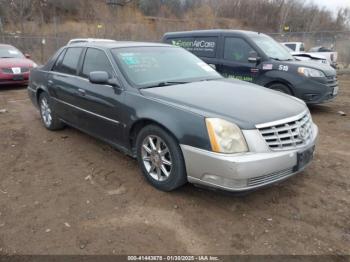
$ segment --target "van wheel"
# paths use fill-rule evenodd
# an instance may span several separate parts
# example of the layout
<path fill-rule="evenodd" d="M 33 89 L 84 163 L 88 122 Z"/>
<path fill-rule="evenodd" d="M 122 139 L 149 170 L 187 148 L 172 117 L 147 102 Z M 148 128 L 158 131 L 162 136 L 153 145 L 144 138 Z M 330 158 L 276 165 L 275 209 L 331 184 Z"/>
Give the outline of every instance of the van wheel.
<path fill-rule="evenodd" d="M 151 184 L 156 188 L 162 191 L 171 191 L 176 189 L 183 185 L 187 182 L 187 178 L 184 160 L 181 149 L 177 141 L 167 132 L 163 129 L 155 125 L 150 125 L 141 130 L 137 138 L 136 144 L 137 150 L 137 156 L 138 162 L 143 174 L 150 184 Z"/>
<path fill-rule="evenodd" d="M 63 128 L 64 128 L 64 124 L 60 121 L 54 112 L 51 106 L 50 99 L 47 93 L 44 92 L 40 94 L 39 99 L 39 106 L 40 114 L 42 122 L 47 129 L 52 130 L 59 130 Z"/>
<path fill-rule="evenodd" d="M 268 87 L 269 88 L 273 90 L 277 91 L 290 95 L 292 95 L 292 93 L 289 87 L 283 84 L 277 83 L 275 84 L 273 84 Z"/>

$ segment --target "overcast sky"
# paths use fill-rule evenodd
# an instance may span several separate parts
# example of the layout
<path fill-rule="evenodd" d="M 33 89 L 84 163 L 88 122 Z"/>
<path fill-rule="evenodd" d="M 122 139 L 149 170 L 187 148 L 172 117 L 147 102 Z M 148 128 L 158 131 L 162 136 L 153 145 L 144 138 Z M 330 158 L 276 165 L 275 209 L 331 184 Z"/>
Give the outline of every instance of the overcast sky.
<path fill-rule="evenodd" d="M 323 6 L 327 8 L 328 9 L 332 10 L 333 12 L 337 12 L 338 9 L 343 7 L 347 7 L 350 8 L 350 0 L 310 0 L 308 1 L 313 2 L 319 5 L 319 6 Z"/>

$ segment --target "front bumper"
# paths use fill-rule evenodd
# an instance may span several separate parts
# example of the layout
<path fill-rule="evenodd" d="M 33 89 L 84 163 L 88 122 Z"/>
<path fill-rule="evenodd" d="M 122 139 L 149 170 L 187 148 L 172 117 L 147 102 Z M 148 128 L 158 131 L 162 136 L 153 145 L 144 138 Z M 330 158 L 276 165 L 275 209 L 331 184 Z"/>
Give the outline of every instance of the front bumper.
<path fill-rule="evenodd" d="M 29 80 L 29 73 L 25 73 L 20 75 L 4 74 L 0 72 L 0 84 L 1 86 L 10 85 L 27 85 Z"/>
<path fill-rule="evenodd" d="M 186 165 L 188 180 L 190 183 L 203 185 L 234 192 L 247 191 L 262 187 L 284 180 L 304 170 L 305 166 L 298 170 L 297 163 L 298 154 L 315 146 L 318 134 L 318 130 L 317 126 L 313 124 L 313 138 L 307 146 L 293 150 L 281 151 L 278 152 L 270 150 L 259 135 L 258 131 L 253 130 L 243 131 L 247 140 L 248 146 L 252 152 L 247 153 L 230 155 L 211 152 L 185 145 L 181 145 Z"/>
<path fill-rule="evenodd" d="M 305 79 L 295 86 L 296 96 L 302 99 L 308 104 L 320 104 L 332 101 L 337 97 L 339 88 L 337 78 L 336 76 L 328 76 L 330 77 L 314 78 L 315 79 L 309 78 L 303 78 Z"/>

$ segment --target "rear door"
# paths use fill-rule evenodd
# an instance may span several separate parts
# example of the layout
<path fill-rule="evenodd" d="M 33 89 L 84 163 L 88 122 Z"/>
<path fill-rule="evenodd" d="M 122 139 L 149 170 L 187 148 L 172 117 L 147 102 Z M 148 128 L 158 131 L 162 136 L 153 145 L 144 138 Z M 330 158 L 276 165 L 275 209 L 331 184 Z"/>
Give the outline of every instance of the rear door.
<path fill-rule="evenodd" d="M 77 81 L 78 85 L 78 94 L 75 101 L 75 105 L 81 109 L 77 119 L 80 127 L 88 132 L 105 140 L 122 145 L 121 135 L 123 130 L 123 125 L 121 122 L 124 93 L 121 88 L 108 85 L 92 84 L 88 79 L 90 73 L 96 71 L 104 71 L 108 73 L 110 78 L 116 78 L 116 73 L 105 51 L 101 49 L 93 48 L 88 48 L 85 53 L 81 68 L 79 71 L 79 77 Z"/>
<path fill-rule="evenodd" d="M 256 64 L 248 62 L 248 59 L 252 51 L 256 51 L 247 41 L 242 38 L 236 37 L 224 37 L 224 45 L 223 56 L 220 65 L 216 67 L 217 71 L 221 73 L 225 77 L 230 78 L 234 78 L 250 82 L 253 82 L 257 78 L 259 74 L 259 70 Z"/>
<path fill-rule="evenodd" d="M 57 114 L 64 120 L 69 123 L 75 125 L 77 124 L 77 115 L 80 111 L 75 107 L 78 88 L 79 82 L 80 82 L 77 76 L 77 70 L 81 61 L 82 54 L 84 49 L 80 47 L 72 47 L 64 50 L 60 55 L 52 69 L 49 76 L 48 82 L 48 86 L 53 102 L 54 109 Z"/>

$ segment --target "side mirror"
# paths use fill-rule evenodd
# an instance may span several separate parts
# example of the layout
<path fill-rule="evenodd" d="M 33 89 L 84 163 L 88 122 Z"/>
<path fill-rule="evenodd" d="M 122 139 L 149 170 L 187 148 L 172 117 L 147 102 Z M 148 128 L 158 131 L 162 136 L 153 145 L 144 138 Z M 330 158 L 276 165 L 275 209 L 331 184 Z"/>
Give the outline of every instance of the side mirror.
<path fill-rule="evenodd" d="M 30 55 L 26 53 L 26 54 L 23 55 L 28 59 L 32 58 L 31 57 Z"/>
<path fill-rule="evenodd" d="M 119 85 L 117 79 L 110 79 L 109 75 L 107 72 L 103 71 L 94 71 L 89 74 L 89 81 L 94 84 L 107 85 L 113 86 L 114 87 L 118 87 Z"/>
<path fill-rule="evenodd" d="M 101 71 L 94 71 L 89 74 L 89 81 L 94 84 L 108 84 L 109 76 L 107 72 Z"/>
<path fill-rule="evenodd" d="M 257 52 L 253 51 L 252 50 L 249 54 L 248 62 L 251 63 L 258 63 L 260 61 L 260 57 L 258 56 Z"/>

